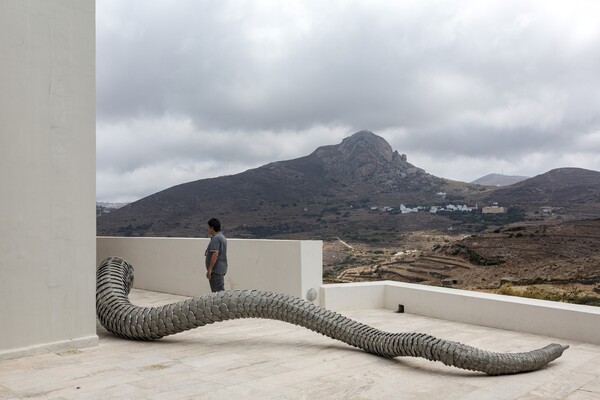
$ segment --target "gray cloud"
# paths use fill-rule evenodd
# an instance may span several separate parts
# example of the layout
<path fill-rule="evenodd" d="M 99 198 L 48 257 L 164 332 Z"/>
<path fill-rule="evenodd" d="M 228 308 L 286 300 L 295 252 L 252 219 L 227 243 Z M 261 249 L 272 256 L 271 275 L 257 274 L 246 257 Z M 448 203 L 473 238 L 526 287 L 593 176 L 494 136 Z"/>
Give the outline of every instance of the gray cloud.
<path fill-rule="evenodd" d="M 417 165 L 434 174 L 468 181 L 502 168 L 508 174 L 532 175 L 566 165 L 600 170 L 600 74 L 600 5 L 592 0 L 568 4 L 561 1 L 333 1 L 245 2 L 173 1 L 155 2 L 98 0 L 97 9 L 98 198 L 131 200 L 184 181 L 237 172 L 272 161 L 305 155 L 320 145 L 338 143 L 344 136 L 365 128 L 381 135 Z M 452 162 L 453 168 L 437 169 L 441 161 Z"/>

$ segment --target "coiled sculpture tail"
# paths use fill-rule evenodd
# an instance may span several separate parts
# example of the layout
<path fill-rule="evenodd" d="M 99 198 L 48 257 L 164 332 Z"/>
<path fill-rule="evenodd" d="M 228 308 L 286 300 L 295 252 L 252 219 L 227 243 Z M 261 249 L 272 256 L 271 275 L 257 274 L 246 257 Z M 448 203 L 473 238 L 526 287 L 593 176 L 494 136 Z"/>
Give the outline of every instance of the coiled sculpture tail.
<path fill-rule="evenodd" d="M 463 369 L 483 372 L 490 375 L 512 374 L 539 369 L 559 357 L 569 347 L 556 344 L 551 344 L 540 349 L 522 353 L 496 353 L 482 350 L 456 342 L 436 338 L 427 334 L 413 333 L 387 333 L 291 296 L 252 290 L 234 290 L 210 294 L 158 307 L 139 307 L 130 303 L 128 295 L 133 283 L 133 267 L 122 258 L 112 257 L 104 260 L 97 272 L 97 315 L 102 325 L 113 334 L 129 339 L 142 340 L 151 340 L 216 322 L 240 318 L 262 318 L 273 319 L 299 325 L 372 353 L 385 357 L 407 356 L 420 357 Z"/>

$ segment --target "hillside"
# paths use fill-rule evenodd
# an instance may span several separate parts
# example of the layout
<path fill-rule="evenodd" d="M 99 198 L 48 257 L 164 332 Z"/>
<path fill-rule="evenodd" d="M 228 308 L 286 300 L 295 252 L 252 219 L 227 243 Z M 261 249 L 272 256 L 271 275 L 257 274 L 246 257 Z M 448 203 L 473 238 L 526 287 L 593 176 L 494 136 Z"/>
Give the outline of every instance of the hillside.
<path fill-rule="evenodd" d="M 592 219 L 540 224 L 519 224 L 473 235 L 451 236 L 433 232 L 414 232 L 393 246 L 373 248 L 349 241 L 342 244 L 336 240 L 325 242 L 324 271 L 326 282 L 350 282 L 389 279 L 398 281 L 517 295 L 595 305 L 600 305 L 600 218 Z"/>
<path fill-rule="evenodd" d="M 479 178 L 471 182 L 472 184 L 476 184 L 490 186 L 504 186 L 511 185 L 518 182 L 528 179 L 530 177 L 522 176 L 515 176 L 493 173 Z"/>
<path fill-rule="evenodd" d="M 508 186 L 484 193 L 477 197 L 483 203 L 497 202 L 501 205 L 519 207 L 532 212 L 544 209 L 560 209 L 563 213 L 580 217 L 594 217 L 600 215 L 600 172 L 578 168 L 560 168 Z"/>
<path fill-rule="evenodd" d="M 401 205 L 437 204 L 443 201 L 465 201 L 467 195 L 474 191 L 487 190 L 479 186 L 449 181 L 429 174 L 408 162 L 406 155 L 395 152 L 384 139 L 368 131 L 361 131 L 345 139 L 339 144 L 320 147 L 307 156 L 292 160 L 276 162 L 235 175 L 200 180 L 179 185 L 154 194 L 97 219 L 98 235 L 157 236 L 193 236 L 204 235 L 206 221 L 212 216 L 220 217 L 229 236 L 242 237 L 296 237 L 313 238 L 350 233 L 361 236 L 366 240 L 373 240 L 381 230 L 398 232 L 424 227 L 445 229 L 449 223 L 446 217 L 425 215 L 400 219 L 389 218 L 388 214 L 371 212 L 371 207 L 390 207 L 398 209 Z M 446 199 L 440 198 L 439 193 L 446 193 Z M 365 221 L 369 221 L 370 226 L 365 226 Z"/>
<path fill-rule="evenodd" d="M 526 219 L 535 220 L 558 214 L 567 219 L 600 216 L 600 173 L 578 168 L 559 169 L 504 187 L 483 186 L 448 180 L 434 176 L 408 162 L 407 156 L 396 151 L 382 138 L 368 131 L 361 131 L 345 139 L 339 144 L 320 147 L 307 156 L 291 160 L 275 162 L 234 175 L 194 181 L 169 188 L 97 218 L 97 235 L 132 236 L 162 236 L 195 237 L 205 235 L 207 220 L 213 216 L 219 217 L 228 236 L 242 238 L 272 238 L 321 239 L 341 236 L 366 243 L 391 243 L 401 240 L 406 233 L 417 230 L 434 230 L 459 232 L 478 232 L 488 228 Z M 482 217 L 479 211 L 429 213 L 431 206 L 442 207 L 453 205 L 472 207 L 490 205 L 495 202 L 509 210 L 506 214 Z"/>

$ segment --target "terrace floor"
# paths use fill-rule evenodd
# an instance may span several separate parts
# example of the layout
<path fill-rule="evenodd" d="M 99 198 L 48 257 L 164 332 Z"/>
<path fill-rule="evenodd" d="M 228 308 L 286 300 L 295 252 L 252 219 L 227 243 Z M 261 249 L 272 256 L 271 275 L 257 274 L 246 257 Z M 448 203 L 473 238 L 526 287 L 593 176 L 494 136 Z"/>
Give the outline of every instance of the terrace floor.
<path fill-rule="evenodd" d="M 449 367 L 422 359 L 410 358 L 387 359 L 369 354 L 301 327 L 277 321 L 252 319 L 221 322 L 151 342 L 134 342 L 114 337 L 98 324 L 99 346 L 91 348 L 0 361 L 0 399 L 227 399 L 231 398 L 254 399 L 515 399 L 527 400 L 558 399 L 582 400 L 600 399 L 600 346 L 574 342 L 564 355 L 542 370 L 524 374 L 493 377 Z M 551 342 L 565 343 L 561 340 L 446 321 L 378 309 L 343 312 L 346 316 L 380 329 L 392 332 L 421 332 L 494 351 L 518 352 L 541 347 Z M 179 300 L 183 297 L 134 289 L 130 296 L 132 302 L 141 305 L 159 305 Z"/>

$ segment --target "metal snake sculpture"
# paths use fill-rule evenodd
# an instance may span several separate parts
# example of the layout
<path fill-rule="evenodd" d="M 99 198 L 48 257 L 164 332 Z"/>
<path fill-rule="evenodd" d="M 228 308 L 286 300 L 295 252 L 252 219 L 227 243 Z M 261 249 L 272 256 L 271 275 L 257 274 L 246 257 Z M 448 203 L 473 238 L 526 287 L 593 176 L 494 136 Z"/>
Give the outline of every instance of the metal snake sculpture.
<path fill-rule="evenodd" d="M 420 357 L 463 369 L 483 372 L 490 375 L 512 374 L 540 369 L 560 356 L 569 347 L 558 344 L 551 344 L 536 350 L 520 353 L 498 353 L 486 351 L 470 346 L 420 333 L 390 333 L 381 331 L 295 297 L 276 293 L 251 290 L 234 290 L 214 293 L 158 307 L 141 307 L 133 305 L 127 297 L 133 284 L 133 267 L 123 259 L 116 257 L 109 257 L 102 262 L 97 272 L 97 315 L 101 323 L 108 331 L 123 338 L 139 340 L 152 340 L 216 322 L 241 318 L 262 318 L 279 320 L 301 326 L 377 355 L 385 357 L 409 356 Z"/>

